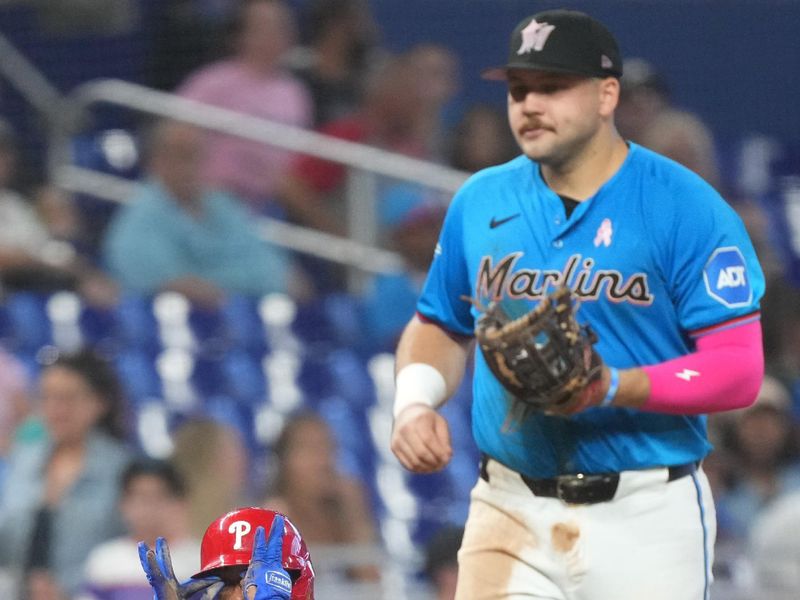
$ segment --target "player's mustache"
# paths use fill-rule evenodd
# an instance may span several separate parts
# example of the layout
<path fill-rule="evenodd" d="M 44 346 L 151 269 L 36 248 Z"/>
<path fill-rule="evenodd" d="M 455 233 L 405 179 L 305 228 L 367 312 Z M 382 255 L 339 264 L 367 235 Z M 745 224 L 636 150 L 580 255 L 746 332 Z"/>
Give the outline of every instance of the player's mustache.
<path fill-rule="evenodd" d="M 518 128 L 520 132 L 524 132 L 530 130 L 539 129 L 543 129 L 547 130 L 554 131 L 554 127 L 538 119 L 533 119 L 526 122 Z"/>

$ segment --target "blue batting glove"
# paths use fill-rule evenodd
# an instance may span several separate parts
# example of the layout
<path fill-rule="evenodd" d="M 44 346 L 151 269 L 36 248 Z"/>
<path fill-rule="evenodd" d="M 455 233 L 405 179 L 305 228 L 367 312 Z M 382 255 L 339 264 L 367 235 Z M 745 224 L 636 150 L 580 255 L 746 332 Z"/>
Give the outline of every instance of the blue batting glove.
<path fill-rule="evenodd" d="M 139 558 L 147 578 L 155 593 L 154 600 L 214 600 L 225 584 L 218 577 L 212 576 L 200 579 L 190 579 L 182 584 L 178 582 L 173 569 L 169 549 L 166 541 L 162 536 L 156 539 L 155 550 L 149 548 L 145 542 L 139 542 L 138 546 Z"/>
<path fill-rule="evenodd" d="M 250 598 L 248 591 L 252 586 L 256 588 L 255 595 L 250 600 L 290 600 L 292 588 L 292 582 L 288 573 L 283 567 L 282 550 L 284 526 L 284 516 L 276 515 L 271 527 L 268 541 L 265 541 L 265 529 L 260 526 L 256 530 L 251 561 L 242 583 L 242 588 L 245 594 L 245 598 Z"/>

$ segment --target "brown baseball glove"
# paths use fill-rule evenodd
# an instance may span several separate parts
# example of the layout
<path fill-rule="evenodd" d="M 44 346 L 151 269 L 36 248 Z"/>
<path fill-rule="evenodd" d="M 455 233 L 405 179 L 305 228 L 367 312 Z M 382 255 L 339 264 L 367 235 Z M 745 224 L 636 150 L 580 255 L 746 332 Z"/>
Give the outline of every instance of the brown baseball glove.
<path fill-rule="evenodd" d="M 476 339 L 486 361 L 496 378 L 522 405 L 523 412 L 530 410 L 556 413 L 589 385 L 600 378 L 603 363 L 592 347 L 598 339 L 588 325 L 579 325 L 576 320 L 572 292 L 565 286 L 561 286 L 537 305 L 534 309 L 518 318 L 512 320 L 499 303 L 491 303 L 476 324 Z"/>

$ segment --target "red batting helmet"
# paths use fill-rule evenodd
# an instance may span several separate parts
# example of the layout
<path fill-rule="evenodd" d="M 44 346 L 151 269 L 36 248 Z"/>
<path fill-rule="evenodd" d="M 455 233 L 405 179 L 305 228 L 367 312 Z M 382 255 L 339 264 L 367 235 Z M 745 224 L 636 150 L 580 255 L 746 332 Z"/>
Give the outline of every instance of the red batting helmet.
<path fill-rule="evenodd" d="M 247 566 L 251 559 L 256 528 L 262 525 L 268 534 L 277 512 L 271 510 L 254 507 L 247 507 L 234 510 L 220 517 L 210 524 L 202 539 L 200 556 L 201 570 L 192 577 L 200 577 L 215 569 L 231 566 Z M 284 568 L 288 571 L 293 581 L 291 600 L 313 600 L 314 574 L 309 552 L 299 532 L 289 518 L 285 517 L 282 555 Z"/>

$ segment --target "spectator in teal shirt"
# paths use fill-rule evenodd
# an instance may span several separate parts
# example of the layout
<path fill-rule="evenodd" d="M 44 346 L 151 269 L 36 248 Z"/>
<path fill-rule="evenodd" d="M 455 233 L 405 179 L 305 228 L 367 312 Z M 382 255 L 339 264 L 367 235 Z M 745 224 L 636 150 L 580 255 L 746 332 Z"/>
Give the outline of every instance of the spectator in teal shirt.
<path fill-rule="evenodd" d="M 205 145 L 204 133 L 196 127 L 172 121 L 164 121 L 153 129 L 149 147 L 148 180 L 140 184 L 128 203 L 114 218 L 104 239 L 104 257 L 107 266 L 124 290 L 147 294 L 168 290 L 180 292 L 191 301 L 206 305 L 218 305 L 227 294 L 260 295 L 271 292 L 285 292 L 295 295 L 303 295 L 293 288 L 288 253 L 260 239 L 252 214 L 234 198 L 222 192 L 205 188 L 201 182 L 201 169 Z"/>

